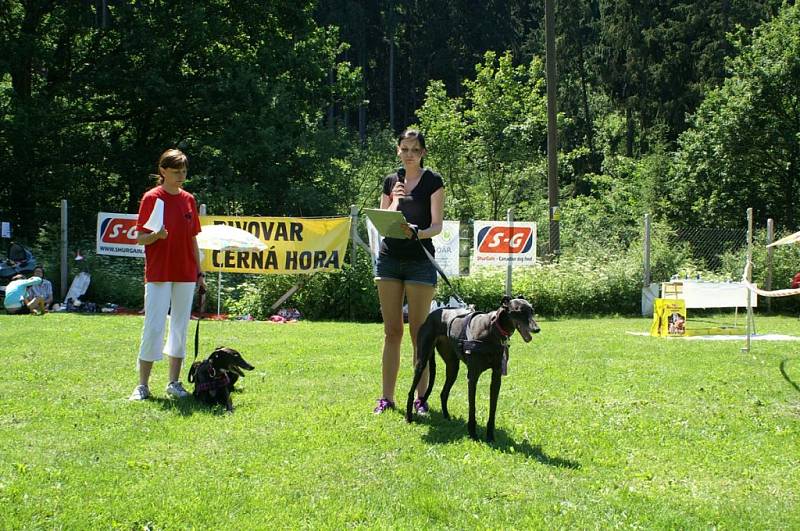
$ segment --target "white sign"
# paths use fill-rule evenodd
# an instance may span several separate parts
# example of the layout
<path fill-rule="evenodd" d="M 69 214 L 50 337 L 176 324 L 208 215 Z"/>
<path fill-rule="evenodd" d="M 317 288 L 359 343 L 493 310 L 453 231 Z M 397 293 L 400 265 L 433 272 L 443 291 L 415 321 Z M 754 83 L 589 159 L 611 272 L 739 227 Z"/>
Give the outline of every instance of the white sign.
<path fill-rule="evenodd" d="M 525 266 L 534 265 L 536 261 L 537 237 L 537 227 L 535 222 L 514 222 L 510 224 L 505 221 L 474 221 L 474 231 L 473 264 L 477 266 L 493 265 L 491 266 L 506 265 L 510 262 L 514 265 Z"/>
<path fill-rule="evenodd" d="M 460 221 L 443 221 L 443 228 L 440 234 L 432 238 L 435 250 L 435 259 L 442 269 L 448 278 L 459 276 L 460 271 L 459 256 L 459 245 Z"/>
<path fill-rule="evenodd" d="M 684 299 L 686 308 L 726 308 L 747 307 L 748 288 L 741 282 L 720 282 L 698 281 L 686 279 L 662 284 L 662 298 L 669 299 Z M 757 307 L 757 294 L 751 294 L 751 307 Z"/>
<path fill-rule="evenodd" d="M 97 254 L 144 258 L 144 247 L 137 244 L 136 239 L 137 234 L 136 223 L 138 218 L 137 214 L 127 214 L 107 213 L 99 212 L 97 223 L 97 245 L 96 250 Z"/>
<path fill-rule="evenodd" d="M 10 222 L 2 222 L 0 225 L 0 237 L 5 238 L 11 238 L 11 226 Z"/>

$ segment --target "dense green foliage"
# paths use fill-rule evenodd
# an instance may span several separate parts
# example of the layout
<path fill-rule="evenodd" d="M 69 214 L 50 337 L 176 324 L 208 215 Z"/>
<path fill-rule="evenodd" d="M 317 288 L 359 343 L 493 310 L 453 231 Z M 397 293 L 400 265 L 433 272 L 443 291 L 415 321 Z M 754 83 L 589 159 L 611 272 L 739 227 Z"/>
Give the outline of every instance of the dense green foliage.
<path fill-rule="evenodd" d="M 338 185 L 314 180 L 317 161 L 332 142 L 318 127 L 326 102 L 357 100 L 357 74 L 335 59 L 341 47 L 334 29 L 318 27 L 307 4 L 290 1 L 259 2 L 185 1 L 110 2 L 105 22 L 98 22 L 91 5 L 83 2 L 58 3 L 43 1 L 29 2 L 2 2 L 0 54 L 0 167 L 3 182 L 0 208 L 22 239 L 32 239 L 42 224 L 57 220 L 56 206 L 61 198 L 69 199 L 78 236 L 92 231 L 91 219 L 97 211 L 136 212 L 141 193 L 152 184 L 147 174 L 155 172 L 158 155 L 167 147 L 177 146 L 189 152 L 192 172 L 189 188 L 215 213 L 326 214 L 338 207 Z"/>
<path fill-rule="evenodd" d="M 168 146 L 184 147 L 192 160 L 188 188 L 211 213 L 234 215 L 344 215 L 351 206 L 376 206 L 381 178 L 396 164 L 393 135 L 414 122 L 427 133 L 429 153 L 425 163 L 443 174 L 448 192 L 446 218 L 464 221 L 502 218 L 512 206 L 516 219 L 539 222 L 539 250 L 548 248 L 542 6 L 520 1 L 498 2 L 431 1 L 255 2 L 226 0 L 69 3 L 9 0 L 0 3 L 0 218 L 12 222 L 16 238 L 33 246 L 52 274 L 58 267 L 58 203 L 69 199 L 71 248 L 92 249 L 96 211 L 134 211 L 159 153 Z M 773 217 L 780 235 L 796 230 L 800 203 L 796 198 L 800 160 L 800 39 L 800 6 L 774 0 L 608 2 L 582 0 L 557 4 L 561 253 L 546 275 L 520 279 L 535 294 L 557 286 L 567 291 L 543 296 L 539 308 L 555 314 L 586 311 L 572 287 L 584 278 L 591 308 L 626 313 L 637 308 L 642 218 L 649 212 L 664 234 L 686 226 L 744 227 L 746 208 L 753 207 L 757 227 Z M 360 307 L 349 315 L 367 321 L 378 315 L 368 267 L 358 263 L 337 275 L 312 277 L 292 301 L 313 316 L 333 316 L 323 300 Z M 95 257 L 92 290 L 97 299 L 135 305 L 141 274 L 136 263 Z M 272 299 L 299 279 L 233 277 L 225 294 L 232 311 L 265 316 Z M 673 240 L 654 245 L 654 281 L 665 280 L 680 270 L 710 269 Z M 625 297 L 604 302 L 603 283 L 587 280 L 586 263 L 597 264 L 599 278 L 612 278 Z M 772 285 L 785 288 L 786 274 L 798 267 L 789 258 Z M 493 286 L 475 297 L 493 301 Z"/>
<path fill-rule="evenodd" d="M 0 315 L 5 377 L 0 395 L 0 520 L 6 529 L 388 529 L 586 529 L 590 528 L 657 529 L 797 529 L 800 525 L 797 483 L 800 398 L 800 359 L 792 342 L 753 341 L 751 354 L 741 353 L 742 341 L 684 341 L 632 336 L 625 332 L 646 332 L 650 322 L 640 318 L 542 320 L 542 331 L 528 344 L 512 337 L 509 374 L 503 381 L 497 413 L 497 442 L 473 442 L 466 436 L 467 384 L 462 375 L 455 384 L 450 401 L 451 421 L 441 418 L 438 374 L 429 417 L 409 426 L 397 411 L 375 416 L 370 412 L 380 391 L 380 349 L 383 331 L 380 324 L 318 323 L 202 322 L 201 355 L 221 343 L 236 347 L 257 368 L 237 383 L 234 414 L 165 398 L 166 366 L 157 363 L 151 380 L 154 398 L 139 404 L 125 400 L 137 381 L 134 366 L 142 317 L 49 314 L 44 317 Z M 797 317 L 758 317 L 759 329 L 777 333 L 797 333 Z M 478 383 L 477 407 L 478 435 L 484 435 L 488 408 L 488 375 Z M 396 395 L 402 398 L 411 382 L 410 348 L 407 341 Z"/>
<path fill-rule="evenodd" d="M 800 216 L 800 203 L 797 199 L 797 190 L 800 183 L 800 6 L 783 9 L 780 16 L 757 29 L 750 45 L 738 40 L 739 54 L 729 62 L 730 75 L 720 87 L 709 92 L 693 119 L 693 127 L 682 135 L 668 187 L 668 196 L 675 207 L 671 213 L 677 222 L 696 223 L 701 220 L 722 225 L 733 223 L 743 205 L 753 206 L 757 219 L 772 217 L 793 228 Z"/>

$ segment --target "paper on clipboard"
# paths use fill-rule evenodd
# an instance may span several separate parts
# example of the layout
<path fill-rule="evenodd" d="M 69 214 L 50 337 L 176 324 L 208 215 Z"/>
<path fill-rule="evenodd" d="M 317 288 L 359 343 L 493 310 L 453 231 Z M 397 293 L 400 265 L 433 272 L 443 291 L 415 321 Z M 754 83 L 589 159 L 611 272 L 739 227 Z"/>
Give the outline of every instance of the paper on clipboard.
<path fill-rule="evenodd" d="M 364 213 L 370 220 L 378 231 L 381 236 L 392 238 L 404 239 L 408 239 L 400 224 L 407 223 L 401 211 L 374 209 L 364 209 Z"/>
<path fill-rule="evenodd" d="M 164 203 L 162 199 L 156 198 L 153 210 L 149 218 L 143 227 L 153 232 L 157 232 L 160 231 L 163 225 L 164 207 Z"/>

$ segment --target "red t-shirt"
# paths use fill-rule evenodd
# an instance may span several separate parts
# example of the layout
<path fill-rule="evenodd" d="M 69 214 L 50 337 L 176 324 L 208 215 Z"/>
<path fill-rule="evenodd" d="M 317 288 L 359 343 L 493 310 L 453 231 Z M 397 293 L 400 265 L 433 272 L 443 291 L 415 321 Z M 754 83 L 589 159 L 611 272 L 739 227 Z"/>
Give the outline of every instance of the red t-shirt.
<path fill-rule="evenodd" d="M 167 238 L 158 240 L 145 246 L 145 282 L 196 282 L 199 268 L 195 258 L 193 237 L 200 232 L 201 228 L 195 200 L 191 194 L 181 189 L 178 194 L 171 194 L 158 185 L 145 193 L 141 200 L 137 222 L 137 230 L 146 233 L 152 232 L 143 227 L 152 213 L 157 198 L 164 202 L 164 225 L 168 232 Z"/>

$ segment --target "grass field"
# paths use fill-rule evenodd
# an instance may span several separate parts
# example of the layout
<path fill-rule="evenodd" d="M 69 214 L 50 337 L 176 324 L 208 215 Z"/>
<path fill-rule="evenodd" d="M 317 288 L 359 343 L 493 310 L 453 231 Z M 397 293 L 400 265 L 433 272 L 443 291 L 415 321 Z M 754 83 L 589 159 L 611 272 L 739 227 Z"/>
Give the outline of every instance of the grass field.
<path fill-rule="evenodd" d="M 429 419 L 408 426 L 398 411 L 376 416 L 370 412 L 379 393 L 381 324 L 202 322 L 201 351 L 207 354 L 217 343 L 235 346 L 257 368 L 240 382 L 233 415 L 164 397 L 166 365 L 157 363 L 151 384 L 155 398 L 141 404 L 126 401 L 136 382 L 135 357 L 143 319 L 132 316 L 50 314 L 44 317 L 0 315 L 0 342 L 5 373 L 0 388 L 0 528 L 103 529 L 441 528 L 648 528 L 799 529 L 800 520 L 800 343 L 754 341 L 750 353 L 741 352 L 742 342 L 688 341 L 632 336 L 625 331 L 647 331 L 647 319 L 611 318 L 541 321 L 542 331 L 529 345 L 513 338 L 509 371 L 500 394 L 497 443 L 474 442 L 466 436 L 466 384 L 463 370 L 449 402 L 455 420 L 444 421 L 438 411 L 439 378 Z M 756 317 L 760 333 L 800 333 L 797 317 Z M 478 425 L 482 436 L 488 408 L 488 376 L 479 384 Z M 404 396 L 411 379 L 410 363 L 404 363 L 397 398 Z"/>

